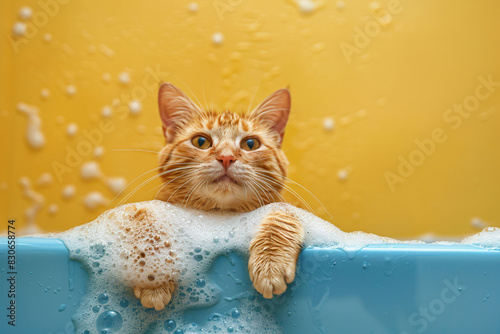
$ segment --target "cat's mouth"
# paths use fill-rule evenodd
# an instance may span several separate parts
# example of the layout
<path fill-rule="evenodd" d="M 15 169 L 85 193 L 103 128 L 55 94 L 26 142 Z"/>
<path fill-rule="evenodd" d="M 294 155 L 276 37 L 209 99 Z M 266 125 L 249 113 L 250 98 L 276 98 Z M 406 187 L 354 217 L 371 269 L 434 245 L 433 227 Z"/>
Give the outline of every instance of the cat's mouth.
<path fill-rule="evenodd" d="M 224 175 L 214 181 L 214 183 L 230 183 L 237 184 L 237 182 L 228 175 L 226 174 L 224 174 Z"/>

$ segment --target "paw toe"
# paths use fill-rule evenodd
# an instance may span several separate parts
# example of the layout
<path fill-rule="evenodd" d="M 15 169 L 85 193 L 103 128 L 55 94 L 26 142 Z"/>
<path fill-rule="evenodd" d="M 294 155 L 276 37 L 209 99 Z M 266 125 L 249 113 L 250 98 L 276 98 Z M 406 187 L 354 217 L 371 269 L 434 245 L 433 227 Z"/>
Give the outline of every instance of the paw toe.
<path fill-rule="evenodd" d="M 171 300 L 171 294 L 175 288 L 175 284 L 172 282 L 170 282 L 156 288 L 146 288 L 134 287 L 134 293 L 136 297 L 140 299 L 143 306 L 147 308 L 154 308 L 158 311 L 163 309 Z"/>

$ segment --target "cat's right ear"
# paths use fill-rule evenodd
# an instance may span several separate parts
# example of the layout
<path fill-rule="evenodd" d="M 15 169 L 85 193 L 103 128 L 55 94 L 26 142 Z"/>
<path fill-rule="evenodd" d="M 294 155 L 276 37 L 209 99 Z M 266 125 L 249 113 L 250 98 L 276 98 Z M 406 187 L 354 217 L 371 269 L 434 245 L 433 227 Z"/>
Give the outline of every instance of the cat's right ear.
<path fill-rule="evenodd" d="M 158 99 L 159 111 L 163 126 L 163 132 L 167 143 L 172 142 L 179 131 L 182 127 L 187 126 L 189 122 L 195 114 L 199 112 L 198 106 L 178 88 L 170 83 L 163 83 L 159 89 Z"/>

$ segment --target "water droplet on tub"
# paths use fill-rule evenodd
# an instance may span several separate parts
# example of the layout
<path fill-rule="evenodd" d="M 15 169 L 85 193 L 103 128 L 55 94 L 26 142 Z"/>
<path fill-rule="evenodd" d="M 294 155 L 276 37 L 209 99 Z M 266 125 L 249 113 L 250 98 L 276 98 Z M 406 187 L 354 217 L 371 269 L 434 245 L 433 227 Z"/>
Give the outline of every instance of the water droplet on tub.
<path fill-rule="evenodd" d="M 97 330 L 101 332 L 106 330 L 110 333 L 116 332 L 121 328 L 123 323 L 123 319 L 121 315 L 117 312 L 113 310 L 109 310 L 102 313 L 98 317 L 96 322 Z"/>
<path fill-rule="evenodd" d="M 58 309 L 59 312 L 61 312 L 65 310 L 67 306 L 66 304 L 61 304 Z"/>

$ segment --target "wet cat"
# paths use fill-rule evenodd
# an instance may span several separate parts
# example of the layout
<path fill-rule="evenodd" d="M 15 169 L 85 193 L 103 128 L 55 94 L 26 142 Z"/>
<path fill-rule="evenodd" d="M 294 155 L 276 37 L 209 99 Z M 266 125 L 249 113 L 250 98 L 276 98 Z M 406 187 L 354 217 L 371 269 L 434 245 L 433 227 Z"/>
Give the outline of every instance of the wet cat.
<path fill-rule="evenodd" d="M 264 205 L 282 200 L 280 193 L 284 186 L 288 162 L 281 148 L 286 125 L 290 111 L 291 99 L 288 89 L 282 89 L 273 93 L 251 112 L 240 114 L 229 111 L 219 113 L 200 108 L 180 90 L 170 83 L 163 83 L 159 89 L 158 102 L 166 143 L 159 155 L 160 174 L 164 184 L 157 198 L 178 206 L 202 210 L 215 210 L 241 212 L 251 211 Z M 294 278 L 297 259 L 302 246 L 304 233 L 301 225 L 292 213 L 276 210 L 269 213 L 262 221 L 249 246 L 250 256 L 248 266 L 250 277 L 256 290 L 266 298 L 283 293 Z M 135 294 L 145 307 L 153 307 L 159 311 L 168 303 L 175 288 L 174 278 L 146 285 L 142 284 L 134 287 Z M 147 213 L 135 213 L 139 222 L 146 217 Z"/>

